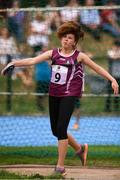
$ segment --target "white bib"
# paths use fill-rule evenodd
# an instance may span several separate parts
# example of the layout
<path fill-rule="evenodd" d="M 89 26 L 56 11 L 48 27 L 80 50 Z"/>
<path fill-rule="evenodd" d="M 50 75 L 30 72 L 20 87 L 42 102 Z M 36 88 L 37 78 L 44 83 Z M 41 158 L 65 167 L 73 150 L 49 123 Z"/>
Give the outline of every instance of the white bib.
<path fill-rule="evenodd" d="M 68 71 L 68 68 L 63 66 L 57 65 L 52 65 L 52 73 L 51 82 L 53 83 L 60 84 L 61 85 L 66 83 Z"/>

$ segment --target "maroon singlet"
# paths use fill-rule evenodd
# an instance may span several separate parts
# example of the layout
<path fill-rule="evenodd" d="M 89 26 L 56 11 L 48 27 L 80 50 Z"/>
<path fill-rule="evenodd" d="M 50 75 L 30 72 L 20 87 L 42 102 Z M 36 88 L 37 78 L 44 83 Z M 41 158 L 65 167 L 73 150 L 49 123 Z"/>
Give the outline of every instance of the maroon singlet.
<path fill-rule="evenodd" d="M 76 50 L 69 56 L 67 57 L 62 55 L 59 51 L 59 49 L 53 49 L 52 56 L 52 72 L 50 84 L 49 93 L 52 96 L 62 97 L 63 96 L 75 96 L 80 97 L 82 93 L 82 89 L 84 78 L 82 63 L 78 63 L 77 61 L 77 57 L 80 52 L 81 51 Z"/>

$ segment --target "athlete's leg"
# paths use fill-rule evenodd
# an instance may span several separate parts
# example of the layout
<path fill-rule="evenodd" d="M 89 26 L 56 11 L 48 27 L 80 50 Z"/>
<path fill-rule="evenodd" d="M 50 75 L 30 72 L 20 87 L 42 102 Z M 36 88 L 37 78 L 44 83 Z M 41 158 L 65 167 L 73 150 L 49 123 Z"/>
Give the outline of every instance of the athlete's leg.
<path fill-rule="evenodd" d="M 79 157 L 81 161 L 83 166 L 87 165 L 86 164 L 87 157 L 88 151 L 88 145 L 86 144 L 82 145 L 78 143 L 77 142 L 69 133 L 68 135 L 68 142 L 71 147 L 76 151 L 76 155 L 78 155 L 78 157 Z"/>
<path fill-rule="evenodd" d="M 67 136 L 68 134 L 68 142 L 71 147 L 77 152 L 80 148 L 80 144 L 78 144 L 76 140 L 68 133 Z"/>
<path fill-rule="evenodd" d="M 53 135 L 57 137 L 57 125 L 59 113 L 59 104 L 60 98 L 51 96 L 49 96 L 49 107 L 50 121 L 51 128 Z"/>
<path fill-rule="evenodd" d="M 73 112 L 74 108 L 74 103 L 76 98 L 74 97 L 63 97 L 65 98 L 61 98 L 60 106 L 59 111 L 59 117 L 57 127 L 58 143 L 58 158 L 57 167 L 64 167 L 64 161 L 66 156 L 68 144 L 68 141 L 67 130 L 71 116 Z"/>
<path fill-rule="evenodd" d="M 57 167 L 62 167 L 60 168 L 64 167 L 64 161 L 66 156 L 68 145 L 68 139 L 62 139 L 64 140 L 59 140 L 58 143 L 58 158 Z"/>

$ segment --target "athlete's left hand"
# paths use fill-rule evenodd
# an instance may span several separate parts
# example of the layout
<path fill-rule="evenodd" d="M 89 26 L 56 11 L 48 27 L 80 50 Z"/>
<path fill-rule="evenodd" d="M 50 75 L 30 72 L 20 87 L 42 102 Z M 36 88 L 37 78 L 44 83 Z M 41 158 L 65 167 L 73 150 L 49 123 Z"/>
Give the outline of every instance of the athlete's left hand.
<path fill-rule="evenodd" d="M 113 80 L 111 84 L 113 90 L 115 95 L 117 95 L 119 92 L 119 86 L 116 80 Z"/>

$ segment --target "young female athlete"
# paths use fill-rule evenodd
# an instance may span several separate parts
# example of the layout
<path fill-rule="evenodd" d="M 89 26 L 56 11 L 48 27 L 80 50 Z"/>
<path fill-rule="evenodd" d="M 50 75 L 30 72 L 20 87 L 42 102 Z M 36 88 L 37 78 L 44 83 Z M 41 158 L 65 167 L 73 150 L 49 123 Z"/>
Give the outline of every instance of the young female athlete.
<path fill-rule="evenodd" d="M 2 70 L 2 74 L 5 74 L 16 67 L 32 65 L 50 59 L 52 60 L 52 67 L 51 80 L 49 90 L 49 103 L 50 119 L 51 127 L 53 135 L 57 137 L 58 141 L 58 159 L 55 171 L 65 175 L 64 160 L 65 160 L 68 144 L 73 147 L 77 154 L 81 160 L 83 167 L 86 163 L 87 156 L 88 150 L 88 144 L 81 145 L 77 143 L 71 135 L 67 133 L 68 126 L 72 113 L 74 109 L 74 105 L 77 98 L 81 96 L 83 81 L 83 72 L 82 63 L 87 65 L 96 72 L 105 78 L 111 81 L 111 85 L 114 92 L 114 94 L 118 94 L 118 85 L 115 79 L 105 70 L 101 67 L 95 63 L 85 54 L 77 50 L 76 46 L 80 38 L 83 38 L 83 33 L 81 29 L 80 25 L 72 21 L 68 21 L 61 25 L 58 30 L 57 34 L 61 42 L 61 48 L 56 48 L 52 50 L 47 51 L 40 55 L 36 57 L 20 60 L 14 61 L 10 63 Z"/>

